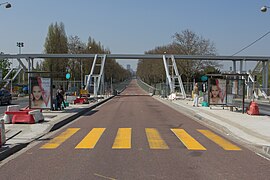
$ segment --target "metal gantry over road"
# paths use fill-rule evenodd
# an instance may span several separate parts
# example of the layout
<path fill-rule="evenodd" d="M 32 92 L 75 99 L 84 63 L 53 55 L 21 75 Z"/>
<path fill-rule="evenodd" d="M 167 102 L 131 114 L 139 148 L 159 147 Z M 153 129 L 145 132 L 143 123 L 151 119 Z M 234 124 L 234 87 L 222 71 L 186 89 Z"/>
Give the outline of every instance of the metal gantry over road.
<path fill-rule="evenodd" d="M 176 65 L 176 61 L 187 60 L 196 60 L 200 61 L 203 60 L 226 61 L 231 61 L 233 69 L 231 73 L 249 73 L 248 80 L 254 82 L 254 73 L 261 73 L 262 77 L 262 89 L 267 89 L 268 85 L 268 81 L 269 61 L 270 57 L 258 56 L 221 56 L 199 55 L 187 55 L 165 54 L 13 54 L 0 54 L 0 59 L 17 59 L 22 68 L 19 71 L 23 70 L 28 72 L 28 80 L 33 70 L 34 59 L 43 59 L 50 58 L 56 60 L 60 58 L 66 58 L 70 59 L 77 58 L 89 59 L 93 60 L 92 65 L 90 70 L 89 68 L 89 75 L 87 81 L 86 88 L 87 90 L 90 86 L 94 87 L 94 94 L 96 97 L 98 93 L 104 82 L 103 78 L 104 76 L 104 66 L 107 59 L 136 59 L 134 60 L 143 59 L 152 59 L 163 60 L 166 76 L 167 83 L 170 89 L 170 93 L 176 92 L 177 87 L 181 94 L 184 98 L 186 97 L 185 90 L 181 78 L 182 73 L 179 70 Z M 244 62 L 253 61 L 258 62 L 253 72 L 244 72 L 243 69 Z M 99 73 L 94 74 L 95 70 L 94 69 L 98 66 L 102 68 L 99 68 Z M 24 58 L 28 64 L 27 68 L 22 61 Z M 8 77 L 9 73 L 3 80 L 9 82 Z M 237 72 L 237 62 L 239 62 L 239 71 Z M 13 80 L 16 78 L 17 74 L 11 79 Z M 100 58 L 100 61 L 97 60 Z"/>

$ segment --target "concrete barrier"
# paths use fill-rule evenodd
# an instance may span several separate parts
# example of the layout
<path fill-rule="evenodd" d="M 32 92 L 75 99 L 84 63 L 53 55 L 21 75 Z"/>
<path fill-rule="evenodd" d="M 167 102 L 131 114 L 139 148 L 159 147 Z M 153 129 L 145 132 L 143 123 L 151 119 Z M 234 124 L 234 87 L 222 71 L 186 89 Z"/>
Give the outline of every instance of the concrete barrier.
<path fill-rule="evenodd" d="M 7 107 L 6 112 L 15 112 L 20 111 L 20 106 L 18 105 L 10 105 L 8 106 Z M 12 122 L 13 114 L 9 114 L 5 113 L 3 119 L 4 119 L 4 123 L 9 124 Z"/>
<path fill-rule="evenodd" d="M 39 122 L 44 121 L 44 117 L 41 109 L 25 109 L 21 110 L 19 105 L 9 105 L 11 106 L 7 106 L 7 111 L 6 109 L 3 119 L 5 124 L 6 123 L 11 123 L 15 124 L 16 123 L 27 123 L 31 124 Z"/>
<path fill-rule="evenodd" d="M 28 114 L 33 115 L 33 117 L 35 121 L 35 123 L 39 122 L 44 121 L 44 117 L 41 111 L 39 110 L 32 110 L 31 112 L 30 110 Z"/>

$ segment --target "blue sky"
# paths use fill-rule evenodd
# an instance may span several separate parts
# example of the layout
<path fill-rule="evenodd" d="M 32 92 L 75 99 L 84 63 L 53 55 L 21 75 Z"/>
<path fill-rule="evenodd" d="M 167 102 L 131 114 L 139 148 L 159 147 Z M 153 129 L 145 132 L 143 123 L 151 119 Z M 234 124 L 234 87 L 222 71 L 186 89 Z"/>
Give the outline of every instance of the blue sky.
<path fill-rule="evenodd" d="M 172 35 L 176 32 L 181 32 L 188 29 L 194 32 L 198 35 L 211 40 L 215 45 L 219 55 L 231 55 L 238 51 L 245 46 L 251 43 L 270 30 L 270 12 L 262 13 L 259 9 L 264 5 L 270 6 L 270 0 L 203 0 L 93 0 L 11 0 L 7 2 L 12 3 L 12 8 L 6 10 L 2 5 L 0 8 L 0 51 L 5 53 L 14 54 L 18 53 L 18 48 L 15 42 L 25 42 L 21 53 L 43 53 L 45 39 L 47 35 L 48 27 L 51 23 L 60 22 L 64 23 L 67 36 L 74 35 L 79 36 L 82 41 L 86 42 L 89 36 L 100 42 L 114 54 L 118 53 L 127 54 L 142 54 L 146 51 L 162 45 L 166 45 L 172 42 Z M 266 56 L 270 56 L 270 35 L 268 35 L 254 45 L 237 55 Z M 119 62 L 125 66 L 130 63 L 135 70 L 136 60 L 123 60 Z M 253 64 L 246 64 L 247 70 Z M 224 65 L 225 69 L 232 65 Z"/>

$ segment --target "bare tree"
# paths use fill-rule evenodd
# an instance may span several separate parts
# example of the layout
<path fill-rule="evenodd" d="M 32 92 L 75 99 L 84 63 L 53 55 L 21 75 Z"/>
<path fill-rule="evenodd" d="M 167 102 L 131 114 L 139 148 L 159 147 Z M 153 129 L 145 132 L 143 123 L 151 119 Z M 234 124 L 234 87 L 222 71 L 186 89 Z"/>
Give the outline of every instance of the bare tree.
<path fill-rule="evenodd" d="M 175 54 L 190 55 L 216 55 L 216 49 L 214 45 L 214 43 L 209 40 L 197 35 L 193 32 L 189 30 L 185 30 L 181 32 L 183 33 L 175 33 L 173 36 L 174 39 L 172 45 L 171 43 L 171 48 L 177 53 Z M 195 74 L 199 72 L 206 66 L 219 66 L 218 62 L 213 61 L 193 60 L 182 60 L 177 62 L 177 66 L 180 68 L 180 72 L 185 76 L 188 82 Z"/>
<path fill-rule="evenodd" d="M 175 33 L 172 37 L 174 41 L 170 44 L 162 46 L 159 46 L 152 50 L 146 51 L 145 54 L 169 54 L 192 55 L 216 55 L 216 49 L 214 45 L 211 41 L 200 36 L 189 30 L 185 30 L 180 33 Z M 162 60 L 143 60 L 143 59 L 138 62 L 137 75 L 143 79 L 146 82 L 150 84 L 160 82 L 164 82 L 165 78 L 165 74 L 164 67 Z M 177 60 L 176 62 L 179 70 L 182 75 L 184 80 L 188 82 L 196 75 L 201 73 L 206 67 L 221 67 L 216 61 L 196 60 Z"/>

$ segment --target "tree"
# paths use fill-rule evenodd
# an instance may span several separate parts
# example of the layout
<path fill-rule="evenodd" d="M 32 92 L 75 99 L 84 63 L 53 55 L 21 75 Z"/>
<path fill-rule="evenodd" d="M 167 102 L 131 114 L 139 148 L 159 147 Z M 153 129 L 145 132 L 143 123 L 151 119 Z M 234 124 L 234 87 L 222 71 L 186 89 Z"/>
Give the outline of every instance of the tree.
<path fill-rule="evenodd" d="M 209 40 L 197 35 L 193 32 L 187 29 L 187 30 L 182 31 L 182 33 L 175 33 L 173 36 L 174 39 L 171 48 L 174 49 L 177 54 L 188 55 L 215 55 L 216 53 L 216 49 L 213 43 Z M 180 72 L 186 77 L 187 81 L 188 82 L 196 74 L 203 69 L 204 66 L 218 66 L 218 63 L 214 61 L 192 60 L 182 60 L 177 62 L 177 66 L 180 68 Z"/>
<path fill-rule="evenodd" d="M 8 59 L 0 59 L 0 68 L 2 71 L 2 77 L 5 77 L 9 70 L 7 69 L 9 69 L 11 65 L 11 61 L 10 63 Z"/>
<path fill-rule="evenodd" d="M 48 32 L 44 46 L 45 48 L 45 53 L 52 54 L 63 54 L 68 53 L 68 42 L 64 27 L 64 24 L 61 22 L 60 24 L 56 23 L 55 24 L 51 24 L 48 29 Z M 60 59 L 45 59 L 42 66 L 44 70 L 51 71 L 53 74 L 53 78 L 59 78 L 59 77 L 63 79 L 65 76 L 66 68 L 68 64 L 68 59 L 62 58 L 58 58 Z"/>
<path fill-rule="evenodd" d="M 110 50 L 102 45 L 101 42 L 98 42 L 93 38 L 89 36 L 88 41 L 87 43 L 82 42 L 78 36 L 70 36 L 69 38 L 68 45 L 69 53 L 78 54 L 82 53 L 91 54 L 110 54 Z M 106 59 L 105 68 L 104 67 L 105 80 L 106 82 L 110 82 L 112 77 L 114 81 L 115 82 L 119 82 L 124 80 L 128 77 L 130 77 L 129 73 L 113 59 Z M 80 59 L 70 59 L 69 61 L 69 65 L 71 68 L 71 72 L 75 78 L 76 79 L 80 79 L 81 74 L 77 72 L 82 72 L 80 67 L 82 63 L 82 69 L 83 75 L 89 74 L 92 67 L 93 59 L 86 59 L 82 58 Z M 97 61 L 97 64 L 101 64 L 101 60 L 100 57 Z M 95 69 L 95 73 L 99 73 L 99 69 Z"/>
<path fill-rule="evenodd" d="M 209 40 L 197 35 L 193 32 L 189 30 L 185 30 L 180 33 L 176 33 L 172 36 L 174 41 L 170 44 L 162 46 L 159 46 L 152 50 L 146 51 L 145 54 L 169 54 L 192 55 L 216 55 L 216 50 L 214 44 Z M 164 82 L 166 76 L 165 74 L 164 65 L 162 60 L 145 60 L 141 59 L 143 60 L 139 60 L 137 70 L 137 75 L 143 79 L 146 82 L 150 84 L 161 82 Z M 177 60 L 176 63 L 180 74 L 182 74 L 183 81 L 189 81 L 204 70 L 205 67 L 217 67 L 221 66 L 215 61 L 190 60 Z"/>
<path fill-rule="evenodd" d="M 86 49 L 86 44 L 82 42 L 78 36 L 70 36 L 68 40 L 68 52 L 71 54 L 78 54 L 85 53 Z M 71 77 L 72 77 L 76 80 L 81 79 L 81 75 L 81 67 L 86 65 L 86 63 L 83 63 L 83 59 L 81 58 L 76 59 L 72 58 L 73 59 L 69 59 L 68 64 L 71 69 Z M 85 68 L 82 67 L 84 70 Z M 77 72 L 80 72 L 80 73 Z"/>
<path fill-rule="evenodd" d="M 75 54 L 110 54 L 110 49 L 106 48 L 99 42 L 89 36 L 87 43 L 83 43 L 78 36 L 71 36 L 67 38 L 64 27 L 63 23 L 57 23 L 49 25 L 48 32 L 44 45 L 45 49 L 45 53 L 52 54 L 64 54 L 68 53 Z M 39 68 L 46 71 L 52 71 L 54 79 L 65 79 L 66 67 L 71 67 L 71 74 L 72 78 L 77 79 L 81 79 L 81 75 L 85 75 L 90 73 L 91 67 L 94 59 L 85 58 L 71 59 L 60 58 L 62 59 L 46 59 L 40 64 Z M 105 80 L 110 81 L 112 76 L 116 82 L 123 80 L 129 75 L 128 71 L 121 66 L 113 59 L 106 59 L 105 68 Z M 97 64 L 100 64 L 100 57 L 97 62 Z M 95 73 L 99 73 L 97 69 Z M 81 71 L 82 68 L 82 73 L 77 73 Z"/>
<path fill-rule="evenodd" d="M 164 82 L 166 76 L 165 71 L 165 70 L 162 59 L 148 59 L 146 60 L 142 59 L 138 61 L 137 69 L 137 73 L 136 74 L 145 82 L 152 85 L 157 83 Z M 164 54 L 165 52 L 169 52 L 169 50 L 168 46 L 159 46 L 152 50 L 150 50 L 145 52 L 145 54 Z"/>

